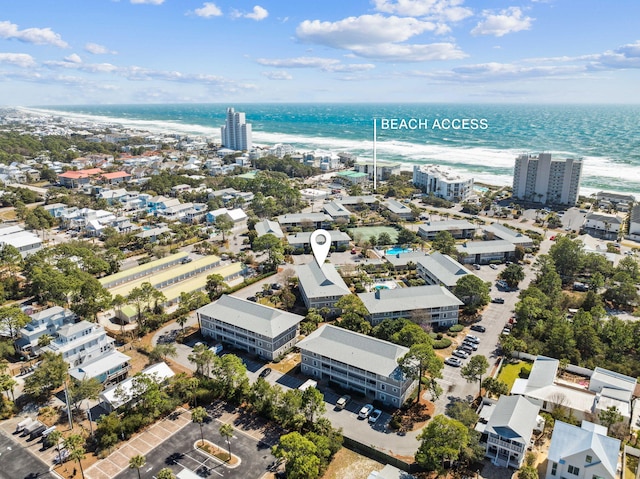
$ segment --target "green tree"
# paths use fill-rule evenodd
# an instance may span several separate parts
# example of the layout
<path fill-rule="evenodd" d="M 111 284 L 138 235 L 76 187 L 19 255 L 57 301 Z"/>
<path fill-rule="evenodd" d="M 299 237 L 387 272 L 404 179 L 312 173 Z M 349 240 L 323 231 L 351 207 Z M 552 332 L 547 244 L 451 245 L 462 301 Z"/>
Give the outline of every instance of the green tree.
<path fill-rule="evenodd" d="M 0 328 L 8 332 L 11 339 L 15 339 L 17 337 L 19 330 L 30 322 L 31 318 L 27 315 L 17 306 L 5 306 L 0 308 Z"/>
<path fill-rule="evenodd" d="M 164 361 L 170 357 L 174 358 L 178 355 L 176 346 L 173 344 L 166 343 L 156 345 L 151 351 L 149 355 L 150 362 L 157 362 Z"/>
<path fill-rule="evenodd" d="M 284 259 L 284 247 L 282 241 L 273 234 L 266 234 L 259 237 L 254 241 L 253 248 L 254 252 L 267 251 L 267 258 L 266 265 L 268 270 L 272 271 L 276 270 L 278 266 Z"/>
<path fill-rule="evenodd" d="M 527 344 L 522 340 L 517 338 L 513 335 L 501 335 L 499 339 L 500 344 L 503 354 L 507 357 L 511 357 L 514 351 L 526 352 Z"/>
<path fill-rule="evenodd" d="M 478 277 L 472 274 L 461 276 L 457 281 L 453 291 L 456 297 L 462 301 L 465 305 L 464 309 L 467 313 L 472 314 L 476 313 L 481 308 L 488 304 L 490 300 L 490 284 L 484 281 Z"/>
<path fill-rule="evenodd" d="M 212 274 L 207 276 L 206 281 L 205 289 L 211 301 L 217 299 L 222 294 L 223 290 L 227 289 L 228 287 L 224 281 L 224 277 L 219 274 Z"/>
<path fill-rule="evenodd" d="M 430 382 L 435 384 L 435 379 L 442 377 L 443 362 L 435 353 L 430 343 L 419 343 L 412 346 L 406 355 L 398 359 L 398 364 L 405 375 L 410 378 L 417 380 L 418 386 L 418 391 L 416 400 L 420 401 L 420 395 L 422 379 L 425 373 L 429 373 Z"/>
<path fill-rule="evenodd" d="M 231 448 L 230 441 L 234 434 L 234 429 L 232 425 L 227 423 L 225 423 L 220 426 L 219 431 L 222 437 L 226 440 L 228 448 L 229 460 L 230 462 L 231 458 Z"/>
<path fill-rule="evenodd" d="M 55 444 L 56 448 L 58 452 L 58 464 L 62 464 L 61 450 L 60 446 L 60 442 L 63 437 L 62 432 L 56 429 L 50 433 L 47 437 L 47 441 L 49 445 Z"/>
<path fill-rule="evenodd" d="M 55 389 L 62 386 L 67 376 L 68 365 L 63 359 L 61 354 L 45 351 L 41 356 L 41 361 L 39 367 L 29 376 L 25 380 L 24 392 L 30 395 L 38 398 L 47 397 Z"/>
<path fill-rule="evenodd" d="M 447 231 L 439 231 L 436 235 L 432 243 L 432 247 L 437 251 L 444 254 L 454 257 L 457 255 L 456 243 L 454 237 Z"/>
<path fill-rule="evenodd" d="M 205 408 L 201 407 L 195 407 L 191 412 L 192 422 L 198 424 L 200 428 L 201 436 L 201 445 L 205 444 L 204 443 L 203 428 L 203 424 L 208 417 L 208 414 Z"/>
<path fill-rule="evenodd" d="M 463 449 L 469 444 L 469 431 L 467 427 L 459 421 L 448 418 L 443 415 L 438 415 L 430 422 L 418 436 L 421 443 L 415 457 L 417 463 L 428 470 L 435 471 L 442 474 L 446 471 L 445 463 L 448 461 L 453 461 L 457 460 Z"/>
<path fill-rule="evenodd" d="M 88 273 L 84 272 L 79 272 L 77 278 L 80 283 L 79 288 L 72 294 L 70 309 L 79 316 L 96 321 L 98 313 L 103 310 L 108 308 L 112 303 L 112 297 L 108 290 L 104 288 L 98 280 Z"/>
<path fill-rule="evenodd" d="M 499 274 L 499 278 L 505 281 L 509 287 L 515 289 L 521 281 L 523 281 L 525 277 L 524 269 L 520 265 L 516 264 L 510 264 Z"/>
<path fill-rule="evenodd" d="M 230 233 L 234 225 L 233 221 L 227 214 L 218 215 L 215 219 L 215 226 L 217 230 L 221 233 L 223 238 L 223 242 L 227 241 L 226 240 L 226 235 Z"/>
<path fill-rule="evenodd" d="M 474 355 L 465 366 L 462 367 L 460 371 L 462 377 L 468 382 L 479 382 L 479 396 L 482 388 L 482 377 L 487 371 L 489 367 L 489 364 L 485 356 L 481 355 Z"/>
<path fill-rule="evenodd" d="M 483 381 L 483 385 L 487 394 L 498 397 L 509 393 L 509 386 L 504 382 L 496 378 L 488 377 Z"/>
<path fill-rule="evenodd" d="M 13 396 L 15 387 L 18 383 L 11 375 L 3 372 L 0 376 L 0 391 L 5 393 L 8 400 L 10 391 L 11 393 L 12 399 L 15 400 Z"/>
<path fill-rule="evenodd" d="M 383 246 L 392 245 L 393 241 L 390 235 L 386 232 L 382 232 L 378 237 L 377 242 L 378 245 Z"/>
<path fill-rule="evenodd" d="M 317 418 L 325 412 L 326 408 L 324 400 L 324 396 L 316 387 L 309 387 L 302 393 L 302 410 L 307 420 L 311 424 L 313 424 Z"/>
<path fill-rule="evenodd" d="M 64 440 L 64 445 L 69 451 L 69 458 L 78 462 L 79 467 L 81 472 L 81 477 L 84 479 L 84 474 L 81 460 L 82 461 L 85 457 L 85 450 L 83 446 L 84 440 L 82 436 L 78 434 L 72 434 Z"/>
<path fill-rule="evenodd" d="M 410 245 L 416 242 L 418 236 L 413 232 L 405 228 L 401 228 L 399 232 L 396 240 L 399 245 Z"/>
<path fill-rule="evenodd" d="M 161 469 L 156 476 L 156 479 L 176 479 L 175 475 L 171 469 L 167 467 Z"/>
<path fill-rule="evenodd" d="M 144 455 L 139 454 L 130 458 L 128 467 L 130 468 L 128 469 L 136 469 L 138 477 L 138 479 L 141 479 L 140 470 L 140 469 L 146 465 L 146 459 Z"/>
<path fill-rule="evenodd" d="M 471 404 L 461 400 L 456 400 L 448 404 L 446 410 L 449 417 L 460 422 L 469 428 L 474 426 L 477 422 L 479 417 Z"/>
<path fill-rule="evenodd" d="M 281 437 L 278 445 L 274 447 L 273 452 L 274 456 L 285 459 L 286 463 L 285 468 L 287 479 L 315 479 L 319 477 L 320 471 L 320 459 L 318 456 L 318 450 L 315 444 L 297 432 L 292 432 Z"/>
<path fill-rule="evenodd" d="M 82 401 L 86 399 L 96 400 L 103 388 L 101 383 L 95 378 L 87 378 L 89 379 L 76 380 L 72 380 L 68 388 L 69 399 L 75 410 L 79 409 Z"/>
<path fill-rule="evenodd" d="M 209 376 L 211 371 L 211 367 L 216 357 L 215 353 L 208 348 L 206 344 L 198 344 L 193 348 L 192 353 L 188 355 L 188 360 L 196 365 L 196 372 L 204 376 Z"/>
<path fill-rule="evenodd" d="M 571 282 L 574 278 L 577 272 L 581 270 L 584 259 L 583 243 L 578 240 L 573 240 L 568 237 L 561 236 L 554 242 L 549 251 L 549 256 L 553 259 L 558 273 L 565 284 Z"/>
<path fill-rule="evenodd" d="M 598 416 L 599 421 L 605 426 L 607 427 L 608 432 L 614 424 L 621 422 L 624 418 L 616 406 L 611 406 L 604 410 L 601 411 Z"/>

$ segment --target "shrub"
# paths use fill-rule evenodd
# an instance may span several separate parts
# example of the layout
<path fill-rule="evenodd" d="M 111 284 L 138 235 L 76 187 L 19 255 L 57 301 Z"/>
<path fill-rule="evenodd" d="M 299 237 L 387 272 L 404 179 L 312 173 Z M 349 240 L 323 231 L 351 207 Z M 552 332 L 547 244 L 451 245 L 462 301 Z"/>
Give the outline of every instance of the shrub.
<path fill-rule="evenodd" d="M 462 331 L 464 327 L 460 324 L 455 324 L 449 328 L 449 332 L 452 333 L 457 333 Z"/>
<path fill-rule="evenodd" d="M 449 347 L 452 343 L 451 339 L 447 338 L 442 338 L 434 341 L 433 342 L 433 348 L 436 349 L 445 349 Z"/>
<path fill-rule="evenodd" d="M 521 367 L 519 375 L 520 378 L 526 379 L 528 378 L 531 371 L 531 367 L 530 365 L 526 365 Z"/>

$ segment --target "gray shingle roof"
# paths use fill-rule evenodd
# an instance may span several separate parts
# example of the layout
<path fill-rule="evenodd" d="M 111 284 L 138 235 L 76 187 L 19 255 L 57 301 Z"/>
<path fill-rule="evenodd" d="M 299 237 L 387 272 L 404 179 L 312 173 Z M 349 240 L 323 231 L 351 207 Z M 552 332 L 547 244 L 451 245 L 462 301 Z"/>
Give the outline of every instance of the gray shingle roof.
<path fill-rule="evenodd" d="M 461 277 L 471 273 L 459 263 L 449 256 L 436 251 L 428 256 L 422 257 L 416 261 L 419 264 L 428 271 L 443 284 L 448 287 L 454 286 Z"/>
<path fill-rule="evenodd" d="M 232 325 L 270 338 L 274 338 L 301 322 L 305 318 L 296 314 L 290 313 L 229 295 L 223 295 L 216 301 L 197 309 L 198 314 L 204 315 Z"/>
<path fill-rule="evenodd" d="M 534 427 L 536 426 L 539 407 L 523 396 L 506 396 L 504 395 L 499 398 L 494 411 L 486 426 L 485 431 L 489 433 L 493 432 L 503 438 L 507 438 L 528 446 Z"/>
<path fill-rule="evenodd" d="M 457 252 L 466 253 L 470 255 L 475 254 L 484 254 L 508 252 L 515 252 L 515 245 L 509 241 L 501 240 L 494 240 L 492 241 L 471 241 L 467 242 L 462 245 L 456 245 Z"/>
<path fill-rule="evenodd" d="M 375 338 L 334 326 L 330 325 L 324 325 L 297 344 L 299 348 L 367 371 L 387 377 L 396 376 L 399 371 L 397 360 L 409 352 L 408 348 Z"/>
<path fill-rule="evenodd" d="M 297 270 L 299 285 L 304 291 L 307 297 L 311 299 L 333 296 L 340 296 L 350 294 L 351 292 L 333 264 L 328 263 L 324 263 L 321 269 L 315 261 L 311 261 L 310 263 L 298 266 Z"/>
<path fill-rule="evenodd" d="M 454 295 L 444 287 L 437 285 L 428 285 L 405 288 L 382 289 L 375 292 L 358 294 L 370 314 L 378 314 L 388 312 L 406 311 L 455 306 L 461 306 L 463 303 Z"/>
<path fill-rule="evenodd" d="M 462 230 L 476 229 L 478 227 L 466 220 L 445 220 L 443 221 L 437 221 L 427 222 L 419 226 L 418 233 L 419 235 L 421 230 L 425 232 L 437 232 L 441 231 Z"/>

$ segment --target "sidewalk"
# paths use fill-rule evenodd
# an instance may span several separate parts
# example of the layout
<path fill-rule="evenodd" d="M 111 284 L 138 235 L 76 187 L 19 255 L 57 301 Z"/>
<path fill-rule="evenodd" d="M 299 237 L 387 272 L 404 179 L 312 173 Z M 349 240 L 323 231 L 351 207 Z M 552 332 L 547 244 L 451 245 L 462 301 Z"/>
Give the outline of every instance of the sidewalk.
<path fill-rule="evenodd" d="M 192 422 L 190 411 L 181 408 L 177 409 L 178 415 L 171 414 L 142 432 L 133 436 L 130 440 L 126 442 L 104 459 L 100 460 L 85 470 L 85 477 L 88 479 L 109 479 L 114 477 L 124 470 L 128 468 L 130 458 L 138 454 L 145 455 L 168 438 L 184 427 Z"/>

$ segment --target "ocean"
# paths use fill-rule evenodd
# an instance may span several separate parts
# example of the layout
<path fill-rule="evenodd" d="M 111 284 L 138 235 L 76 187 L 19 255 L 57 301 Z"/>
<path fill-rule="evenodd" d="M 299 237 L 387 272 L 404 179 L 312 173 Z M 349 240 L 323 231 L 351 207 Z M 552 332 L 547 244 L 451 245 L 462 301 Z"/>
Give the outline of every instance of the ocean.
<path fill-rule="evenodd" d="M 640 194 L 640 105 L 576 105 L 392 104 L 194 104 L 65 106 L 34 108 L 28 109 L 102 123 L 114 123 L 151 131 L 169 131 L 186 134 L 201 135 L 220 140 L 220 126 L 224 123 L 227 107 L 246 113 L 246 122 L 252 124 L 254 144 L 269 146 L 279 143 L 290 143 L 299 151 L 319 149 L 353 153 L 360 158 L 373 158 L 373 123 L 376 118 L 377 160 L 401 162 L 409 168 L 413 164 L 431 163 L 449 166 L 458 172 L 470 174 L 479 182 L 500 185 L 511 185 L 515 156 L 524 153 L 550 152 L 556 157 L 584 158 L 581 194 L 588 195 L 600 190 Z"/>

